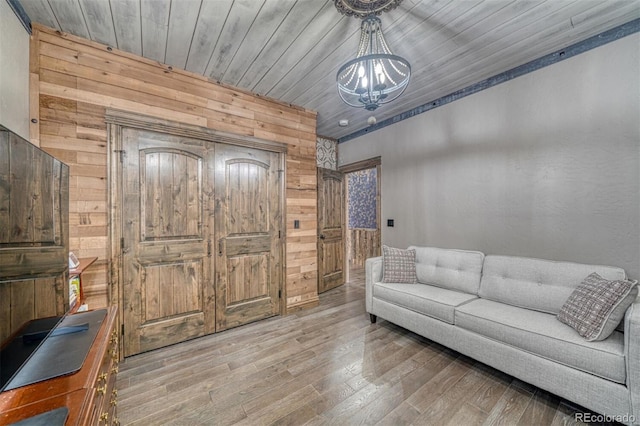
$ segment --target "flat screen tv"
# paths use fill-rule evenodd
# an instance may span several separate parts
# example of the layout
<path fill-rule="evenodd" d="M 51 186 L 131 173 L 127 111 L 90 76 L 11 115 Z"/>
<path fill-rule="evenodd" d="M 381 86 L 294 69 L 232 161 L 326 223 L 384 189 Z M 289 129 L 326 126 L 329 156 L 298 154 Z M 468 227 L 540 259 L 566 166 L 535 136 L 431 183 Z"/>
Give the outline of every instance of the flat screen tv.
<path fill-rule="evenodd" d="M 62 162 L 5 127 L 0 126 L 0 357 L 0 390 L 4 389 L 44 343 L 69 310 L 68 258 L 69 248 L 69 167 Z"/>

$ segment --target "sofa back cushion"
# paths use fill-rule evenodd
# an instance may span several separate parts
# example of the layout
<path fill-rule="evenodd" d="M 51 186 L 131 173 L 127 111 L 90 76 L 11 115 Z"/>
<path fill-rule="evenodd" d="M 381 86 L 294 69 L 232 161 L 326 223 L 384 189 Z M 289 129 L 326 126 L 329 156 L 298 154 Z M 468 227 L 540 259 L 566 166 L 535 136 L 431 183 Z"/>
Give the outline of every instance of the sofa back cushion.
<path fill-rule="evenodd" d="M 594 272 L 609 280 L 622 280 L 626 278 L 626 274 L 623 269 L 615 267 L 554 261 L 540 259 L 508 256 L 488 255 L 484 261 L 482 278 L 478 295 L 482 298 L 552 314 L 557 314 L 573 291 L 587 276 Z"/>
<path fill-rule="evenodd" d="M 409 249 L 415 249 L 416 255 L 416 269 L 417 279 L 419 283 L 426 284 L 477 295 L 481 277 L 484 254 L 480 252 L 439 248 L 410 246 Z"/>

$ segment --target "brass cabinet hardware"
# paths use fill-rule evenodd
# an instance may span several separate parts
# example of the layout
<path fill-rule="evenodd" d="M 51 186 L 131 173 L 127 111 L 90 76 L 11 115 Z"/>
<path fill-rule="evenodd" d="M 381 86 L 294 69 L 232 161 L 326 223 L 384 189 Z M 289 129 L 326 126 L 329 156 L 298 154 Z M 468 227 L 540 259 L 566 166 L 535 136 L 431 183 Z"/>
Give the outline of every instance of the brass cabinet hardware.
<path fill-rule="evenodd" d="M 106 392 L 106 385 L 101 387 L 96 388 L 96 392 L 100 395 L 104 395 Z"/>

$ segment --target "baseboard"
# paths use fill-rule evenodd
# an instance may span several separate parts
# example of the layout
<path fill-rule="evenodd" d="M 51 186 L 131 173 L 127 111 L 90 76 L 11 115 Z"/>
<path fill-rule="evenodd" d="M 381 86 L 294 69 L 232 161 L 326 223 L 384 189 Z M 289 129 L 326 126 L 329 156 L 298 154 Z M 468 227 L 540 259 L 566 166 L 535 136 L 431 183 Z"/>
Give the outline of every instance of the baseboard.
<path fill-rule="evenodd" d="M 319 305 L 319 299 L 317 296 L 313 298 L 302 302 L 287 306 L 285 315 L 287 315 L 303 310 L 309 309 L 315 307 Z"/>

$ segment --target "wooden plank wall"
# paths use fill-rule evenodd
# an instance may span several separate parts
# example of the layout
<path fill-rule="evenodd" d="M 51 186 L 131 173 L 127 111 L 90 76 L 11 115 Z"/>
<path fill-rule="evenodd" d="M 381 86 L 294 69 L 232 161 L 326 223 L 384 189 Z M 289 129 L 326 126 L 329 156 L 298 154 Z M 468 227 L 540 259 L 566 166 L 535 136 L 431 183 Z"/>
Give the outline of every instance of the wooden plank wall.
<path fill-rule="evenodd" d="M 107 302 L 108 241 L 107 134 L 104 120 L 105 108 L 109 107 L 288 144 L 286 183 L 286 206 L 287 224 L 286 247 L 286 305 L 288 311 L 317 304 L 316 203 L 316 113 L 212 82 L 203 76 L 180 70 L 97 43 L 34 24 L 31 45 L 31 99 L 39 100 L 39 108 L 31 108 L 32 119 L 40 121 L 31 127 L 31 141 L 70 165 L 70 248 L 80 257 L 99 256 L 99 261 L 86 276 L 87 287 L 85 291 L 91 307 L 105 306 Z M 300 220 L 300 229 L 294 229 L 292 222 Z"/>
<path fill-rule="evenodd" d="M 372 229 L 355 228 L 355 229 L 348 229 L 347 249 L 349 254 L 349 263 L 350 268 L 363 268 L 367 258 L 379 256 L 381 255 L 381 251 L 379 231 Z"/>

